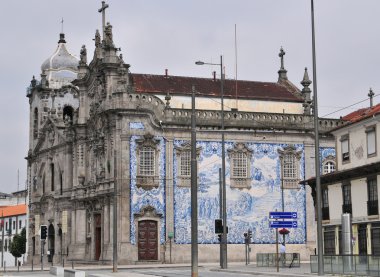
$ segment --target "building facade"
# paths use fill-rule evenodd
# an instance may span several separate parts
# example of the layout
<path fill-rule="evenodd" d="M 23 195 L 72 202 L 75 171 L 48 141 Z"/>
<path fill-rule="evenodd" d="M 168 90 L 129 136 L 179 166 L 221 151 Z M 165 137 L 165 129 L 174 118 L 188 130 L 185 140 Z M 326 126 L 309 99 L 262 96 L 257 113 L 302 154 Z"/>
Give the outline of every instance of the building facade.
<path fill-rule="evenodd" d="M 220 80 L 214 78 L 201 78 L 146 74 L 131 73 L 113 41 L 112 25 L 106 24 L 103 38 L 97 30 L 95 36 L 95 49 L 93 59 L 88 62 L 86 47 L 82 47 L 79 60 L 68 53 L 64 36 L 61 34 L 57 50 L 43 65 L 40 80 L 33 78 L 27 92 L 30 105 L 30 140 L 28 158 L 28 181 L 30 192 L 29 252 L 34 254 L 36 260 L 40 253 L 39 229 L 41 224 L 48 225 L 48 238 L 45 246 L 55 263 L 61 261 L 62 255 L 81 260 L 112 260 L 113 222 L 114 203 L 117 203 L 117 229 L 119 262 L 124 264 L 150 260 L 167 261 L 170 250 L 174 262 L 190 262 L 190 185 L 190 123 L 192 86 L 197 91 L 196 106 L 197 136 L 199 255 L 200 261 L 218 261 L 219 243 L 214 228 L 214 220 L 219 218 L 219 170 L 222 156 L 221 137 Z M 249 228 L 253 233 L 253 252 L 274 252 L 275 231 L 269 228 L 269 211 L 281 210 L 298 212 L 298 227 L 285 237 L 290 252 L 300 252 L 304 259 L 314 252 L 315 243 L 314 226 L 314 212 L 310 188 L 298 184 L 300 180 L 313 176 L 314 160 L 313 117 L 311 113 L 310 81 L 306 69 L 302 80 L 303 90 L 299 89 L 288 80 L 284 64 L 284 51 L 280 51 L 281 64 L 277 82 L 264 82 L 225 80 L 224 85 L 227 213 L 229 260 L 244 260 L 244 234 Z M 342 120 L 320 119 L 321 139 L 321 151 L 330 156 L 334 142 L 328 131 L 342 124 Z M 172 248 L 167 247 L 172 237 Z"/>
<path fill-rule="evenodd" d="M 321 177 L 322 193 L 322 211 L 324 235 L 324 254 L 329 255 L 342 254 L 341 217 L 343 213 L 351 213 L 352 223 L 352 234 L 353 254 L 366 255 L 380 255 L 380 227 L 378 197 L 380 191 L 378 185 L 380 180 L 379 133 L 380 126 L 379 121 L 380 104 L 362 109 L 349 114 L 343 118 L 347 123 L 333 131 L 336 143 L 336 171 L 325 174 Z M 306 180 L 314 189 L 315 179 Z M 326 170 L 331 167 L 326 163 Z"/>
<path fill-rule="evenodd" d="M 3 262 L 2 266 L 7 267 L 14 266 L 16 262 L 15 258 L 10 252 L 10 245 L 13 240 L 13 238 L 16 234 L 20 234 L 23 228 L 27 229 L 27 204 L 14 204 L 16 205 L 4 206 L 0 206 L 1 225 L 0 228 L 0 249 L 1 261 Z M 23 264 L 27 257 L 27 252 L 21 257 L 16 260 L 21 264 Z"/>

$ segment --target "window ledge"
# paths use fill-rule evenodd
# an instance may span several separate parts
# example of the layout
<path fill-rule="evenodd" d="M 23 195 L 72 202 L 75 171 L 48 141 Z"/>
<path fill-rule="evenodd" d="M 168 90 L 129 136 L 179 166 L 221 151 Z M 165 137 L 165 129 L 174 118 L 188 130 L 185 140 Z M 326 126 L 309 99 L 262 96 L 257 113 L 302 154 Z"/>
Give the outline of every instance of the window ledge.
<path fill-rule="evenodd" d="M 249 178 L 231 178 L 230 181 L 230 186 L 231 188 L 244 189 L 250 189 L 251 187 L 251 179 Z"/>
<path fill-rule="evenodd" d="M 136 179 L 136 185 L 138 188 L 142 188 L 145 190 L 149 190 L 154 188 L 158 188 L 159 184 L 159 177 L 157 176 L 137 176 Z"/>

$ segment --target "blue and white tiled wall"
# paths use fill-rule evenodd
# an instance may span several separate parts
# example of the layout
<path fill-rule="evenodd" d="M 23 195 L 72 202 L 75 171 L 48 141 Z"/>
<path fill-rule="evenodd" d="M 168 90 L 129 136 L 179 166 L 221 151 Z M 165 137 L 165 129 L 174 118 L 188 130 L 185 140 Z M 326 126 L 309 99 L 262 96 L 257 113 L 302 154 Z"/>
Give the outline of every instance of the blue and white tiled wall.
<path fill-rule="evenodd" d="M 280 162 L 277 149 L 287 146 L 282 144 L 256 143 L 246 143 L 247 147 L 253 151 L 251 163 L 251 174 L 252 180 L 250 189 L 231 189 L 229 185 L 230 168 L 228 158 L 226 162 L 227 214 L 229 231 L 228 238 L 228 243 L 244 243 L 243 233 L 249 229 L 253 231 L 253 243 L 275 243 L 275 231 L 269 228 L 269 211 L 282 211 L 281 194 Z M 199 243 L 218 243 L 217 237 L 214 232 L 214 220 L 219 217 L 219 169 L 221 165 L 221 143 L 210 141 L 197 141 L 197 147 L 202 147 L 199 162 L 199 182 L 198 205 Z M 176 156 L 174 152 L 174 200 L 175 242 L 181 244 L 190 243 L 191 230 L 190 226 L 191 218 L 190 199 L 190 188 L 177 187 L 176 182 Z M 298 228 L 291 231 L 287 239 L 289 243 L 305 243 L 306 237 L 305 191 L 303 187 L 298 190 L 284 190 L 285 210 L 298 212 Z M 295 145 L 298 151 L 303 151 L 300 163 L 300 178 L 303 179 L 304 173 L 304 164 L 303 145 Z M 226 151 L 234 146 L 232 142 L 226 142 Z M 184 141 L 174 141 L 175 146 L 181 145 Z"/>
<path fill-rule="evenodd" d="M 227 214 L 229 231 L 228 238 L 228 243 L 244 243 L 243 233 L 249 229 L 253 230 L 253 242 L 257 244 L 267 244 L 275 242 L 275 231 L 269 228 L 269 211 L 282 210 L 281 197 L 281 169 L 278 149 L 286 147 L 286 144 L 257 143 L 247 142 L 246 146 L 253 151 L 251 162 L 251 189 L 231 189 L 229 180 L 230 172 L 228 155 L 226 160 Z M 165 153 L 166 141 L 161 137 L 155 137 L 159 142 L 159 188 L 148 190 L 136 187 L 137 162 L 136 157 L 136 140 L 141 136 L 132 136 L 130 143 L 131 197 L 130 201 L 131 209 L 131 223 L 134 222 L 134 214 L 139 213 L 142 207 L 149 205 L 153 206 L 157 212 L 163 215 L 161 219 L 160 242 L 165 243 L 166 222 L 165 183 L 166 178 L 174 178 L 174 220 L 175 242 L 179 244 L 187 244 L 191 242 L 191 227 L 190 188 L 178 187 L 176 182 L 177 170 L 177 157 L 174 149 L 173 158 L 173 176 L 166 176 L 165 160 Z M 217 237 L 214 232 L 214 220 L 219 217 L 219 169 L 221 165 L 221 143 L 217 141 L 197 141 L 197 147 L 201 147 L 198 167 L 199 181 L 198 201 L 199 235 L 199 243 L 207 244 L 218 243 Z M 300 186 L 299 190 L 284 190 L 285 206 L 285 211 L 294 211 L 298 213 L 298 228 L 292 229 L 287 238 L 287 243 L 300 244 L 306 243 L 306 193 L 304 187 Z M 300 163 L 300 180 L 304 179 L 305 165 L 303 144 L 296 144 L 297 151 L 302 151 Z M 335 150 L 331 148 L 320 148 L 321 159 L 330 155 L 335 155 Z M 131 224 L 131 243 L 136 245 L 136 234 L 135 225 Z M 226 142 L 226 151 L 234 146 L 234 142 Z M 184 141 L 175 139 L 174 146 L 180 146 Z"/>

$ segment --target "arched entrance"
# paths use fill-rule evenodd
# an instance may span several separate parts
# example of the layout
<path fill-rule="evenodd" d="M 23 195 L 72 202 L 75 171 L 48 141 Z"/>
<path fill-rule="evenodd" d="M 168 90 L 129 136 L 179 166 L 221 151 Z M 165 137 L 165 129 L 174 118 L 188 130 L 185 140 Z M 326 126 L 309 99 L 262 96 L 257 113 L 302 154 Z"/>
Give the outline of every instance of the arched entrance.
<path fill-rule="evenodd" d="M 55 251 L 55 229 L 53 225 L 54 224 L 50 224 L 48 228 L 48 262 L 53 262 L 53 258 Z"/>

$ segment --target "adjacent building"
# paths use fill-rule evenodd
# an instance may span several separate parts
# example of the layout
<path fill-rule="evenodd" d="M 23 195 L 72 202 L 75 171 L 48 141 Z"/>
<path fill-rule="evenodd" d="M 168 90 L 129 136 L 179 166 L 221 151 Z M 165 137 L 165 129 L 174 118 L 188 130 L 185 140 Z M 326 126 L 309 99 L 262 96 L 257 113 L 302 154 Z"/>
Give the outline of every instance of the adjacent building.
<path fill-rule="evenodd" d="M 380 104 L 373 106 L 372 101 L 373 95 L 370 91 L 371 104 L 369 108 L 360 109 L 343 117 L 347 123 L 331 132 L 335 136 L 336 152 L 336 165 L 331 167 L 325 163 L 324 169 L 335 168 L 336 172 L 323 172 L 327 174 L 321 176 L 322 196 L 322 212 L 324 235 L 324 254 L 329 255 L 342 254 L 341 231 L 341 213 L 348 213 L 352 214 L 353 254 L 367 255 L 380 255 L 380 226 L 378 197 L 379 193 L 380 171 L 380 156 L 379 152 L 380 142 Z M 306 182 L 312 187 L 315 197 L 315 179 L 310 179 Z"/>
<path fill-rule="evenodd" d="M 0 206 L 1 225 L 0 226 L 0 254 L 5 266 L 15 266 L 15 258 L 10 252 L 10 245 L 13 239 L 16 234 L 20 234 L 22 229 L 25 228 L 27 229 L 27 204 L 15 204 L 17 205 L 5 206 Z M 27 257 L 27 253 L 18 259 L 21 265 Z M 1 249 L 3 246 L 3 251 Z"/>

